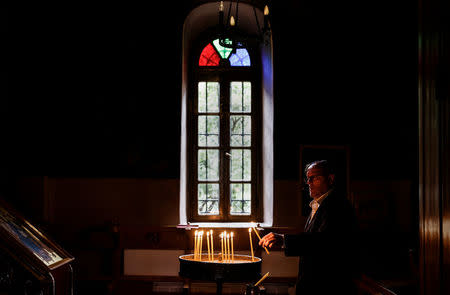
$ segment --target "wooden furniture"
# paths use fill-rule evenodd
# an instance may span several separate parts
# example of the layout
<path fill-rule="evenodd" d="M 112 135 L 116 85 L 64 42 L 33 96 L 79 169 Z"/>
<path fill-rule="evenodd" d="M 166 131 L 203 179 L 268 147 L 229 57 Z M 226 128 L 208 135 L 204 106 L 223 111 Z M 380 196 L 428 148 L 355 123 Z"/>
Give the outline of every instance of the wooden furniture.
<path fill-rule="evenodd" d="M 44 294 L 46 295 L 73 294 L 73 272 L 71 264 L 74 258 L 34 225 L 24 218 L 4 201 L 0 201 L 0 291 L 4 291 L 8 294 Z"/>

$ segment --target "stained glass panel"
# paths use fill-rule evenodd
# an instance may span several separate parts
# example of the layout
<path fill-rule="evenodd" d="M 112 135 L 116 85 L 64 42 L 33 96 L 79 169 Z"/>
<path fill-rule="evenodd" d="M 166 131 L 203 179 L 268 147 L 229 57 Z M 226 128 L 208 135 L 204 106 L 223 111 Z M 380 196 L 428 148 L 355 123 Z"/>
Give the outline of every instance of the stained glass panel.
<path fill-rule="evenodd" d="M 220 61 L 220 57 L 214 47 L 210 42 L 202 51 L 200 55 L 199 62 L 199 66 L 218 66 Z"/>
<path fill-rule="evenodd" d="M 229 59 L 231 67 L 232 66 L 250 66 L 250 57 L 248 53 L 247 49 L 243 48 L 237 48 L 235 53 L 232 54 Z"/>
<path fill-rule="evenodd" d="M 203 215 L 215 215 L 219 213 L 219 194 L 220 196 L 219 187 L 219 183 L 199 183 L 198 186 L 198 214 Z"/>
<path fill-rule="evenodd" d="M 245 116 L 231 115 L 230 118 L 230 145 L 234 147 L 241 146 L 251 146 L 251 116 Z"/>
<path fill-rule="evenodd" d="M 214 45 L 216 49 L 219 53 L 220 55 L 223 59 L 227 59 L 229 56 L 232 50 L 231 48 L 224 47 L 220 45 L 219 40 L 220 39 L 215 39 L 213 42 Z M 225 39 L 224 42 L 227 44 L 232 44 L 232 43 L 229 39 Z"/>
<path fill-rule="evenodd" d="M 251 82 L 232 81 L 230 87 L 231 87 L 230 91 L 231 95 L 230 110 L 232 112 L 251 112 Z"/>
<path fill-rule="evenodd" d="M 209 112 L 219 112 L 219 82 L 198 82 L 198 112 L 202 113 Z"/>

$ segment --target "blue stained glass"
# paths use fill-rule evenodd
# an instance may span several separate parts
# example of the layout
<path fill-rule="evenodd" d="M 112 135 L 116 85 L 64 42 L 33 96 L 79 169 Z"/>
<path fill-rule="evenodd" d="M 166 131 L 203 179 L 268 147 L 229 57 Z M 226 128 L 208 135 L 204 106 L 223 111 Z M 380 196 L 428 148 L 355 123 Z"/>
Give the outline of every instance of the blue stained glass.
<path fill-rule="evenodd" d="M 250 66 L 250 57 L 247 50 L 244 48 L 240 48 L 242 49 L 236 49 L 236 53 L 233 53 L 230 57 L 229 59 L 231 67 L 232 66 Z"/>

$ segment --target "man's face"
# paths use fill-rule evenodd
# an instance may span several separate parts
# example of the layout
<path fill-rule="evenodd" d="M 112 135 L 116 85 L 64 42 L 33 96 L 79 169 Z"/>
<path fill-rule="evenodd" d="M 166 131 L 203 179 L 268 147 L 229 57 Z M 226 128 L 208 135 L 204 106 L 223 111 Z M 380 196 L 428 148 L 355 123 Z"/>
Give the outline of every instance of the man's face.
<path fill-rule="evenodd" d="M 334 175 L 327 175 L 325 169 L 312 167 L 307 171 L 306 177 L 307 175 L 306 182 L 309 187 L 309 191 L 311 198 L 315 199 L 318 198 L 325 193 L 330 189 L 334 179 Z"/>

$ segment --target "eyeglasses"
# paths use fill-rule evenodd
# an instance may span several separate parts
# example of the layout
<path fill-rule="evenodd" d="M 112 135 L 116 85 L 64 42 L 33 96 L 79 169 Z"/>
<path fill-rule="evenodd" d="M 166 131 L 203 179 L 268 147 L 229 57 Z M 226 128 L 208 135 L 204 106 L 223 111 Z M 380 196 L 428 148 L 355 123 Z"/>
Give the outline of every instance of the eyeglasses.
<path fill-rule="evenodd" d="M 312 175 L 314 176 L 306 177 L 304 180 L 306 184 L 311 183 L 316 183 L 320 182 L 321 178 L 319 178 L 325 176 L 323 175 Z"/>

